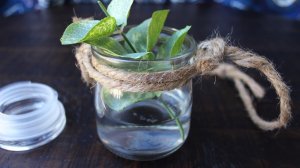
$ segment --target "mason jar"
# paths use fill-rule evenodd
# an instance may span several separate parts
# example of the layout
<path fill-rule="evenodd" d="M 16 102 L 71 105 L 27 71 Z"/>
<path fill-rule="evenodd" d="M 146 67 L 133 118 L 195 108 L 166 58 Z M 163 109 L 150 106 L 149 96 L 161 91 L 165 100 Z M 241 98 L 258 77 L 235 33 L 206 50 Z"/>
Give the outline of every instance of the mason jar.
<path fill-rule="evenodd" d="M 95 106 L 97 114 L 97 132 L 101 141 L 109 150 L 117 155 L 127 159 L 136 160 L 155 160 L 166 156 L 172 153 L 182 146 L 186 139 L 189 132 L 192 103 L 192 82 L 191 80 L 182 86 L 171 90 L 166 90 L 151 92 L 125 92 L 118 90 L 106 88 L 97 83 L 95 87 Z M 152 72 L 171 71 L 192 63 L 196 52 L 196 44 L 194 40 L 191 36 L 186 35 L 180 54 L 175 57 L 168 60 L 158 59 L 152 61 L 144 60 L 136 60 L 128 58 L 112 56 L 100 48 L 92 47 L 93 58 L 94 57 L 103 64 L 127 71 L 148 72 Z M 161 46 L 163 41 L 174 33 L 176 29 L 165 27 L 162 32 L 158 41 L 157 47 Z M 114 34 L 113 38 L 117 39 L 120 43 L 124 42 L 122 36 Z"/>

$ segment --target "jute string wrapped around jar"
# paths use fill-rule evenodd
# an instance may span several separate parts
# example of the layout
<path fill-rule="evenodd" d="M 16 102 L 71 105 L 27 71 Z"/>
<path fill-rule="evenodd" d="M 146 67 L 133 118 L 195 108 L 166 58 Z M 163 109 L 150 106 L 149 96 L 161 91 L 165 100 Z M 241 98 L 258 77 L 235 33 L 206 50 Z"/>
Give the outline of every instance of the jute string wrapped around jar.
<path fill-rule="evenodd" d="M 251 119 L 257 126 L 263 130 L 273 130 L 279 128 L 286 127 L 291 117 L 291 110 L 289 89 L 278 72 L 277 72 L 272 63 L 265 58 L 256 54 L 234 46 L 227 45 L 225 41 L 221 38 L 214 38 L 202 42 L 198 45 L 198 49 L 194 59 L 196 60 L 191 65 L 187 65 L 178 69 L 170 71 L 154 72 L 135 72 L 114 68 L 103 64 L 94 57 L 92 55 L 90 46 L 86 44 L 83 44 L 76 49 L 76 56 L 82 75 L 83 80 L 88 84 L 93 84 L 96 82 L 107 88 L 114 89 L 122 91 L 139 92 L 170 90 L 182 86 L 193 77 L 203 75 L 216 75 L 224 78 L 228 78 L 233 80 L 246 109 Z M 255 109 L 249 91 L 244 87 L 247 85 L 255 97 L 260 98 L 264 97 L 264 89 L 251 78 L 237 68 L 237 66 L 256 69 L 262 73 L 273 86 L 279 98 L 280 104 L 280 113 L 277 119 L 273 121 L 267 121 L 259 117 Z"/>

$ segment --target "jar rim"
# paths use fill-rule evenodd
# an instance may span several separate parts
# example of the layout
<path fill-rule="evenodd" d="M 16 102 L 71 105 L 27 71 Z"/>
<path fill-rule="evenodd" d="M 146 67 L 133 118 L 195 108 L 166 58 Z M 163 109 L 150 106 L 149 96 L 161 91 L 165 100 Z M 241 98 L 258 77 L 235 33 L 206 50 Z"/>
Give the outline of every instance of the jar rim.
<path fill-rule="evenodd" d="M 19 92 L 22 91 L 30 91 L 30 90 L 35 92 L 35 94 L 41 94 L 39 98 L 44 101 L 44 106 L 32 112 L 23 114 L 7 114 L 3 111 L 0 111 L 0 117 L 1 115 L 0 122 L 3 117 L 6 121 L 14 120 L 18 120 L 26 118 L 37 115 L 41 113 L 52 106 L 55 102 L 57 98 L 57 92 L 50 87 L 46 85 L 38 83 L 33 83 L 29 81 L 21 81 L 23 82 L 18 82 L 7 85 L 1 88 L 0 89 L 1 97 L 2 99 L 0 101 L 0 105 L 4 104 L 5 102 L 9 100 L 11 102 L 8 104 L 17 102 L 18 100 L 15 98 L 19 98 L 20 94 Z M 26 97 L 21 99 L 29 99 L 34 97 L 30 95 L 26 95 Z M 46 95 L 48 96 L 43 97 L 42 94 Z M 2 98 L 1 96 L 5 96 L 5 99 L 4 97 Z"/>
<path fill-rule="evenodd" d="M 167 60 L 165 59 L 145 60 L 138 60 L 130 58 L 122 57 L 118 57 L 111 55 L 107 53 L 100 53 L 99 49 L 96 48 L 96 46 L 91 45 L 92 53 L 95 54 L 100 57 L 108 58 L 112 60 L 120 60 L 132 62 L 150 62 L 169 61 L 178 61 L 184 59 L 189 56 L 194 52 L 196 52 L 196 48 L 197 48 L 196 42 L 194 38 L 188 34 L 186 34 L 184 42 L 185 41 L 186 41 L 190 44 L 188 48 L 182 52 Z M 177 31 L 178 31 L 178 29 L 166 26 L 164 26 L 162 31 L 173 33 Z M 128 28 L 130 28 L 135 26 L 137 25 L 128 25 L 130 26 L 126 26 L 125 29 Z"/>

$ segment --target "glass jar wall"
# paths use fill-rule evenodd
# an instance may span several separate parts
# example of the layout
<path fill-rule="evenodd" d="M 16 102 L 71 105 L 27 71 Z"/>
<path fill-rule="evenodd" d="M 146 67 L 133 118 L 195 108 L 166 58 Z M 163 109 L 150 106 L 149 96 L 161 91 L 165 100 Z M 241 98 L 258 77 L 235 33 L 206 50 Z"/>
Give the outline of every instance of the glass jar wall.
<path fill-rule="evenodd" d="M 95 88 L 95 104 L 97 115 L 97 130 L 99 137 L 102 142 L 109 150 L 118 155 L 125 158 L 135 160 L 154 160 L 168 155 L 177 150 L 183 144 L 187 137 L 189 131 L 192 102 L 192 81 L 188 81 L 184 86 L 176 88 L 172 90 L 168 90 L 153 92 L 122 92 L 118 90 L 105 88 L 98 83 Z M 93 56 L 97 58 L 101 63 L 106 64 L 115 68 L 132 71 L 147 72 L 157 72 L 173 70 L 192 63 L 196 48 L 196 44 L 192 37 L 187 36 L 185 40 L 181 53 L 177 56 L 168 60 L 159 59 L 152 61 L 134 60 L 126 58 L 112 56 L 106 53 L 98 47 L 92 47 Z M 161 39 L 169 36 L 176 30 L 169 28 L 164 28 L 161 34 Z M 122 37 L 116 35 L 114 38 L 122 41 Z"/>

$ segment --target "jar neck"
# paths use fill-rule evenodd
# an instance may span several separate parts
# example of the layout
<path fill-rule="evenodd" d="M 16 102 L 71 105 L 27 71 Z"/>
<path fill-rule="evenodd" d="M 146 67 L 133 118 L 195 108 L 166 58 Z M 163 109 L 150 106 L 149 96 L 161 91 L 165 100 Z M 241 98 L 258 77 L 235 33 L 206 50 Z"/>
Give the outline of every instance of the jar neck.
<path fill-rule="evenodd" d="M 100 48 L 92 45 L 92 53 L 95 58 L 102 64 L 108 65 L 118 69 L 122 69 L 130 71 L 147 72 L 155 72 L 172 70 L 180 68 L 187 65 L 192 64 L 194 60 L 194 56 L 196 52 L 196 43 L 194 39 L 190 36 L 186 35 L 186 37 L 183 43 L 182 50 L 178 55 L 169 59 L 144 60 L 136 60 L 128 58 L 111 55 L 106 52 Z M 162 38 L 169 37 L 178 30 L 171 28 L 165 27 L 162 31 L 160 37 Z M 123 36 L 116 34 L 112 37 L 121 43 L 124 43 Z M 125 33 L 132 26 L 129 26 L 124 29 Z M 163 42 L 158 41 L 158 45 Z"/>

